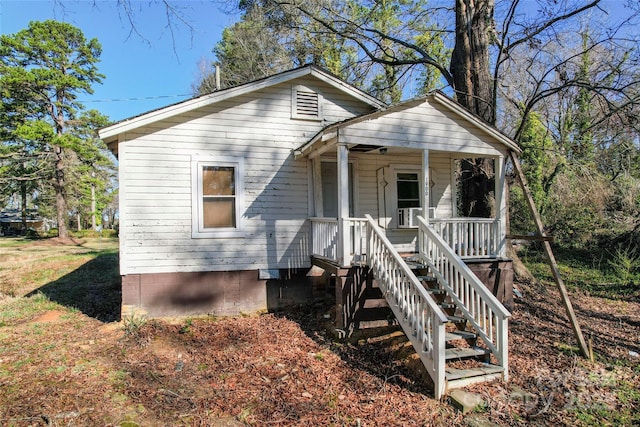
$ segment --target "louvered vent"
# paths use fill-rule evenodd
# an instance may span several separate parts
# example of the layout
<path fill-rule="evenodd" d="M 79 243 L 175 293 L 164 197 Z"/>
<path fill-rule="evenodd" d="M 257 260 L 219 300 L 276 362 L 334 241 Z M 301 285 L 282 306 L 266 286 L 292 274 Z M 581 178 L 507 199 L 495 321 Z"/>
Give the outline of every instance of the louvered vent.
<path fill-rule="evenodd" d="M 320 103 L 320 98 L 319 94 L 305 87 L 299 86 L 293 87 L 292 100 L 292 118 L 302 119 L 319 120 L 321 119 Z"/>

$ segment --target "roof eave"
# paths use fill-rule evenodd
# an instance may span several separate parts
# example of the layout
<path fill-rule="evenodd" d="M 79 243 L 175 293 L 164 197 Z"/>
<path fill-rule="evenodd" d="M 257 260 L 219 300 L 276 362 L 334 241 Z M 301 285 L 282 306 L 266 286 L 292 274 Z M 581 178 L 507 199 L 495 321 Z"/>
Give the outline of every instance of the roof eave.
<path fill-rule="evenodd" d="M 308 75 L 312 75 L 332 86 L 376 108 L 382 108 L 385 104 L 381 101 L 350 85 L 327 72 L 313 65 L 309 65 L 287 71 L 259 80 L 198 97 L 145 113 L 135 117 L 126 119 L 99 130 L 100 137 L 107 143 L 117 140 L 118 135 L 148 124 L 226 100 Z"/>
<path fill-rule="evenodd" d="M 509 149 L 519 154 L 523 151 L 521 149 L 516 142 L 501 132 L 496 128 L 470 112 L 466 108 L 440 92 L 436 91 L 430 95 L 433 99 L 451 111 L 461 116 L 474 124 L 495 138 Z"/>

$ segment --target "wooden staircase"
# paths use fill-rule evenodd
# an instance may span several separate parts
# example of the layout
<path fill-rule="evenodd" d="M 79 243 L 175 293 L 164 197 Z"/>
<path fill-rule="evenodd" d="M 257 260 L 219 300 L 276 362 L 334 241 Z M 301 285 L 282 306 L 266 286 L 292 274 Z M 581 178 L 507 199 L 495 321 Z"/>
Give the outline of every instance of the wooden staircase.
<path fill-rule="evenodd" d="M 438 287 L 437 279 L 433 276 L 428 274 L 428 267 L 408 261 L 408 264 L 424 288 L 432 297 L 447 317 L 445 337 L 445 377 L 447 390 L 463 387 L 476 383 L 502 379 L 504 368 L 496 364 L 492 359 L 492 351 L 484 346 L 473 328 L 461 314 L 457 306 L 448 295 L 445 289 Z M 389 326 L 396 330 L 399 324 L 381 290 L 374 281 L 373 287 L 365 289 L 362 296 L 364 303 L 354 316 L 355 328 L 361 330 L 380 329 L 388 332 Z"/>
<path fill-rule="evenodd" d="M 493 363 L 491 350 L 484 346 L 473 328 L 461 314 L 457 306 L 452 300 L 445 289 L 438 287 L 437 279 L 433 276 L 420 274 L 423 271 L 415 271 L 418 278 L 446 315 L 448 320 L 445 335 L 445 377 L 447 390 L 466 386 L 475 383 L 501 379 L 504 371 L 503 367 Z"/>

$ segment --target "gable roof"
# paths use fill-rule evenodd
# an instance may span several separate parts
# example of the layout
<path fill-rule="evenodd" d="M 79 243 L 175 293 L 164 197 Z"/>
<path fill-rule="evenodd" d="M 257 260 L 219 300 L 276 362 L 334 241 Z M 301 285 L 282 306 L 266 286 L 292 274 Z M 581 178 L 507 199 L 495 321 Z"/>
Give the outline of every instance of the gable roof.
<path fill-rule="evenodd" d="M 234 97 L 243 95 L 302 77 L 310 75 L 315 77 L 341 91 L 377 109 L 387 106 L 381 101 L 356 88 L 318 66 L 310 64 L 244 84 L 214 92 L 144 113 L 140 115 L 125 119 L 110 125 L 99 130 L 99 136 L 108 144 L 117 141 L 118 135 L 149 124 L 180 114 L 211 105 Z"/>
<path fill-rule="evenodd" d="M 468 123 L 494 138 L 499 143 L 503 145 L 507 148 L 517 153 L 521 153 L 521 149 L 516 142 L 488 123 L 480 117 L 472 113 L 466 108 L 440 91 L 434 91 L 422 97 L 411 99 L 371 113 L 368 113 L 336 123 L 327 126 L 307 142 L 294 151 L 297 158 L 307 155 L 319 147 L 324 151 L 331 145 L 336 143 L 335 138 L 340 129 L 348 126 L 352 124 L 375 119 L 393 113 L 409 109 L 425 102 L 433 101 L 443 106 Z"/>

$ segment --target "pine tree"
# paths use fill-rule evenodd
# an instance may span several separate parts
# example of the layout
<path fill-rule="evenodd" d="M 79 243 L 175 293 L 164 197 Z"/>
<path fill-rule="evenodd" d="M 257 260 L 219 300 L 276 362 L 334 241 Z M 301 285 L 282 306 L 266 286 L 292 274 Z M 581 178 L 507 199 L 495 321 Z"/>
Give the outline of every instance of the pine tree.
<path fill-rule="evenodd" d="M 3 141 L 38 141 L 36 152 L 45 153 L 52 159 L 49 171 L 51 185 L 55 193 L 59 237 L 68 238 L 67 223 L 68 208 L 67 203 L 68 172 L 71 153 L 80 149 L 82 141 L 70 131 L 83 107 L 77 100 L 78 95 L 93 93 L 92 84 L 100 82 L 103 76 L 96 70 L 102 48 L 96 39 L 87 40 L 79 29 L 67 23 L 49 20 L 41 22 L 31 22 L 28 28 L 12 35 L 1 35 L 0 40 L 0 83 L 2 87 L 3 123 L 13 122 L 14 132 L 7 137 L 3 137 Z"/>

